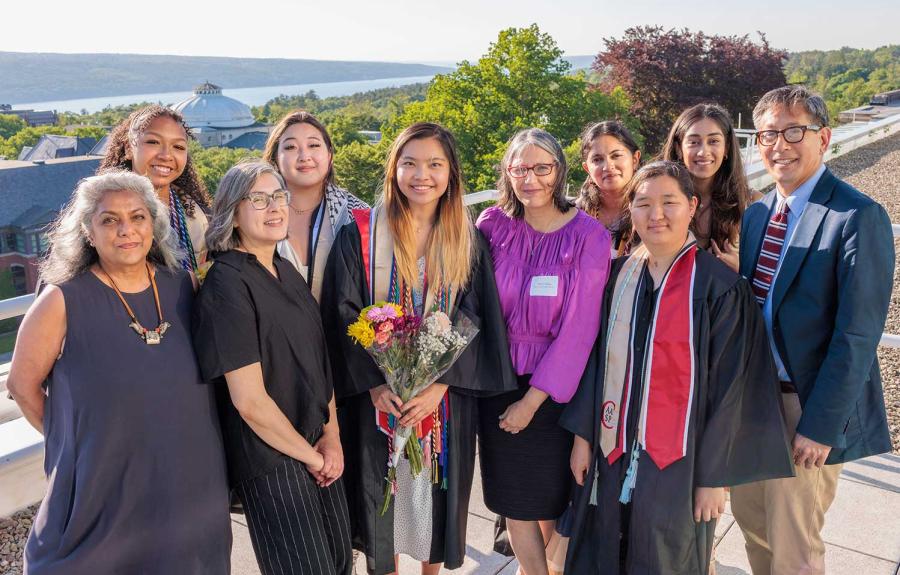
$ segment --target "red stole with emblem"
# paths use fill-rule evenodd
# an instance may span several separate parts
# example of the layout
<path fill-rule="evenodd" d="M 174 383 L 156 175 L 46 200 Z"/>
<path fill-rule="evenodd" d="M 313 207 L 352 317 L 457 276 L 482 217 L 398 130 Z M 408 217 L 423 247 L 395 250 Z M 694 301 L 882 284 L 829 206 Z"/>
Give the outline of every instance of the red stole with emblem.
<path fill-rule="evenodd" d="M 697 247 L 692 235 L 676 257 L 661 282 L 651 323 L 644 365 L 634 365 L 634 323 L 637 312 L 636 299 L 641 277 L 649 255 L 644 245 L 635 250 L 623 266 L 616 280 L 607 331 L 604 389 L 601 411 L 601 450 L 611 464 L 630 448 L 626 442 L 629 411 L 635 370 L 641 370 L 643 377 L 642 403 L 638 420 L 638 443 L 661 470 L 686 455 L 687 441 L 696 370 L 694 354 L 693 297 Z"/>

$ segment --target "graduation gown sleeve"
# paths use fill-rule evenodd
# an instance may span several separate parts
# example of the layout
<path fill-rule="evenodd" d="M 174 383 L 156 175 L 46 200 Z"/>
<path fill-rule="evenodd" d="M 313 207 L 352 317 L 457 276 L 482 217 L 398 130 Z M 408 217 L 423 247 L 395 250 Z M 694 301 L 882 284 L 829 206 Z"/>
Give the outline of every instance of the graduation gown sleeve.
<path fill-rule="evenodd" d="M 481 233 L 476 231 L 476 245 L 472 276 L 466 288 L 460 292 L 453 320 L 456 325 L 466 318 L 478 329 L 478 333 L 440 381 L 453 387 L 456 391 L 481 396 L 493 395 L 517 389 L 517 381 L 510 357 L 506 326 L 502 313 L 489 248 Z"/>
<path fill-rule="evenodd" d="M 606 331 L 609 314 L 611 293 L 622 265 L 627 258 L 620 258 L 611 263 L 609 278 L 604 291 L 599 332 L 590 354 L 576 392 L 565 408 L 559 422 L 562 427 L 586 440 L 593 446 L 598 442 L 599 416 L 596 406 L 599 406 L 603 391 L 605 358 L 603 356 L 606 338 Z"/>
<path fill-rule="evenodd" d="M 793 468 L 787 442 L 777 373 L 768 343 L 761 310 L 755 302 L 748 282 L 742 279 L 711 302 L 709 307 L 708 368 L 707 418 L 699 441 L 696 469 L 696 485 L 706 487 L 730 486 L 767 479 L 793 476 Z"/>
<path fill-rule="evenodd" d="M 357 319 L 360 312 L 366 305 L 367 290 L 360 250 L 360 235 L 355 223 L 350 223 L 340 230 L 330 253 L 324 274 L 321 301 L 322 320 L 331 363 L 335 394 L 337 400 L 361 393 L 385 383 L 383 376 L 372 358 L 365 349 L 346 335 L 347 327 Z"/>

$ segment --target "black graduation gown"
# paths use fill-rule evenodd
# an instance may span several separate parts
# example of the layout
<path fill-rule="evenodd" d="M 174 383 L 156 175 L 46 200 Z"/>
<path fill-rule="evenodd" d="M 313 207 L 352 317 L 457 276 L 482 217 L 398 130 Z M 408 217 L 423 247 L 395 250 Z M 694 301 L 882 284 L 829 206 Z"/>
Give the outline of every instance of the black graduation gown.
<path fill-rule="evenodd" d="M 561 418 L 562 426 L 592 443 L 594 458 L 583 487 L 577 490 L 574 501 L 575 518 L 567 556 L 566 575 L 607 575 L 621 573 L 632 575 L 706 575 L 717 521 L 694 523 L 693 516 L 694 487 L 722 487 L 794 475 L 787 443 L 777 374 L 767 340 L 762 314 L 747 282 L 705 251 L 697 250 L 693 308 L 696 373 L 686 456 L 660 471 L 646 452 L 641 454 L 631 503 L 624 507 L 618 500 L 631 453 L 631 437 L 628 451 L 611 465 L 600 451 L 600 410 L 603 394 L 605 327 L 601 330 L 577 392 Z M 635 333 L 646 333 L 652 313 L 640 313 L 654 304 L 643 300 L 653 297 L 653 289 L 639 290 Z M 604 319 L 609 318 L 611 299 L 617 277 L 627 257 L 614 260 L 604 299 Z M 595 477 L 599 477 L 596 507 L 588 504 Z M 620 557 L 620 536 L 627 537 L 627 557 Z M 635 352 L 639 358 L 638 341 L 635 337 Z M 627 417 L 639 417 L 635 409 Z M 640 390 L 637 374 L 634 389 Z M 653 283 L 645 269 L 645 279 Z"/>
<path fill-rule="evenodd" d="M 366 553 L 369 571 L 379 575 L 394 572 L 393 523 L 393 501 L 386 515 L 380 516 L 388 457 L 388 438 L 375 427 L 375 412 L 368 390 L 384 383 L 384 379 L 370 355 L 346 335 L 347 326 L 356 320 L 361 309 L 370 303 L 360 247 L 360 232 L 352 222 L 339 232 L 326 266 L 321 303 L 324 327 L 333 369 L 334 383 L 345 461 L 344 477 L 350 513 L 353 546 Z M 502 316 L 488 245 L 479 232 L 473 274 L 468 286 L 457 295 L 452 315 L 465 314 L 479 329 L 479 334 L 440 381 L 449 385 L 450 408 L 448 482 L 447 491 L 435 486 L 433 496 L 431 563 L 443 562 L 448 569 L 460 567 L 465 557 L 465 540 L 469 499 L 474 472 L 477 397 L 514 390 L 517 386 L 515 373 L 511 363 L 505 323 Z"/>

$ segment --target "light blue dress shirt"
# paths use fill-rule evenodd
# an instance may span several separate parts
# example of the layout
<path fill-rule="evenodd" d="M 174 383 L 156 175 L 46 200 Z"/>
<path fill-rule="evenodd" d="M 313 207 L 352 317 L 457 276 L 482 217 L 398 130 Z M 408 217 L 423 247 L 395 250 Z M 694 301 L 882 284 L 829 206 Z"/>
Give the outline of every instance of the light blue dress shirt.
<path fill-rule="evenodd" d="M 781 208 L 783 203 L 787 203 L 789 209 L 787 226 L 784 244 L 780 256 L 768 295 L 763 306 L 763 312 L 770 345 L 778 371 L 780 381 L 791 381 L 783 362 L 777 350 L 773 334 L 772 299 L 780 268 L 791 244 L 793 233 L 802 216 L 811 194 L 826 168 L 823 162 L 813 175 L 796 189 L 792 194 L 785 198 L 776 190 L 777 201 L 769 218 Z"/>

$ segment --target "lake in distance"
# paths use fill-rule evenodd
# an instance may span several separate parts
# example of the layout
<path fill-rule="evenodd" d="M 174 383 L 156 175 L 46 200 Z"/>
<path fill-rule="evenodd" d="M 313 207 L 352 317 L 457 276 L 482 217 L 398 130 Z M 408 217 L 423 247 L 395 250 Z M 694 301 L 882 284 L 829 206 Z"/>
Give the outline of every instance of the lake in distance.
<path fill-rule="evenodd" d="M 231 89 L 223 88 L 223 95 L 236 99 L 250 106 L 259 106 L 282 94 L 291 96 L 304 94 L 313 89 L 319 97 L 344 96 L 389 87 L 397 87 L 410 84 L 430 81 L 434 75 L 352 81 L 257 87 Z M 192 91 L 116 96 L 13 104 L 13 109 L 53 110 L 60 112 L 81 113 L 84 109 L 89 113 L 98 112 L 109 106 L 125 105 L 142 102 L 161 103 L 165 105 L 172 105 L 191 97 Z"/>

